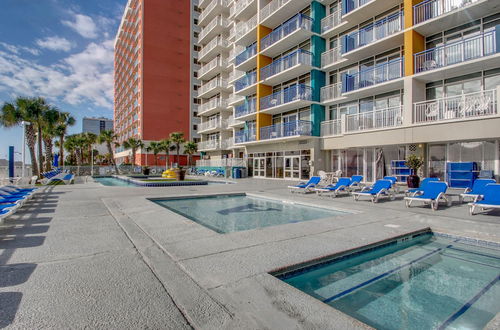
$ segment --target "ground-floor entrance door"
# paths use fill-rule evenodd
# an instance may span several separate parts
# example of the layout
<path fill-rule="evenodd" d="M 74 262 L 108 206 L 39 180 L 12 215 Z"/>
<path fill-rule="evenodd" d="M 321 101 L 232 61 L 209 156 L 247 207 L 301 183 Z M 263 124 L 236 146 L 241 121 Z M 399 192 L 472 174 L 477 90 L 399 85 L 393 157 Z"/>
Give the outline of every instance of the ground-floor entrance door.
<path fill-rule="evenodd" d="M 261 177 L 261 178 L 265 177 L 265 157 L 258 157 L 253 159 L 253 177 Z"/>
<path fill-rule="evenodd" d="M 284 159 L 284 175 L 285 179 L 300 179 L 300 156 L 285 156 Z"/>

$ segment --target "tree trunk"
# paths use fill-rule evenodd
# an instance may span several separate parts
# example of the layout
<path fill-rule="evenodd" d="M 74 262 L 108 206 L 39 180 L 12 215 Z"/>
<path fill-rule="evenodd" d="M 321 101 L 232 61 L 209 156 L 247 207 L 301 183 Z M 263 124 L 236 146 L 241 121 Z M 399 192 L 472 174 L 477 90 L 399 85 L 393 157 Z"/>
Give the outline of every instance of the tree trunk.
<path fill-rule="evenodd" d="M 76 154 L 77 168 L 77 176 L 81 175 L 80 174 L 80 167 L 82 159 L 83 150 L 76 150 Z"/>
<path fill-rule="evenodd" d="M 52 145 L 53 143 L 51 138 L 44 138 L 45 156 L 45 169 L 47 172 L 51 170 L 52 166 L 52 150 L 53 146 Z"/>
<path fill-rule="evenodd" d="M 169 153 L 170 152 L 166 151 L 166 170 L 170 169 L 169 168 Z"/>
<path fill-rule="evenodd" d="M 64 167 L 64 135 L 62 135 L 59 137 L 60 139 L 59 157 L 60 167 Z"/>
<path fill-rule="evenodd" d="M 26 128 L 26 141 L 29 149 L 32 167 L 32 171 L 34 175 L 38 176 L 40 179 L 40 172 L 37 163 L 35 148 L 36 140 L 36 136 L 33 128 L 31 125 L 27 125 Z"/>
<path fill-rule="evenodd" d="M 107 146 L 108 152 L 110 155 L 110 161 L 112 165 L 113 165 L 115 169 L 115 173 L 118 174 L 119 174 L 118 168 L 116 164 L 116 162 L 114 158 L 113 150 L 110 142 L 107 142 Z"/>
<path fill-rule="evenodd" d="M 177 151 L 176 154 L 177 152 L 177 156 L 176 163 L 177 161 L 177 166 L 180 167 L 180 144 L 177 144 L 176 147 Z"/>
<path fill-rule="evenodd" d="M 37 125 L 38 131 L 38 137 L 37 135 L 38 143 L 38 167 L 40 170 L 40 172 L 43 168 L 43 162 L 42 143 L 42 129 L 40 125 L 40 124 Z"/>
<path fill-rule="evenodd" d="M 158 163 L 157 154 L 154 154 L 155 166 L 156 168 L 158 165 Z"/>

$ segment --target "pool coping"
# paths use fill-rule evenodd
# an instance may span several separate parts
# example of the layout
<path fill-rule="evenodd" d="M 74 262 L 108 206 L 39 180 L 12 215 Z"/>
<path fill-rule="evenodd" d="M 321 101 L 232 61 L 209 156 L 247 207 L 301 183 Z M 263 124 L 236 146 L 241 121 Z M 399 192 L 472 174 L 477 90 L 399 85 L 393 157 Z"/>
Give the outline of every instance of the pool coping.
<path fill-rule="evenodd" d="M 113 175 L 109 176 L 100 176 L 103 177 L 110 177 L 129 183 L 131 183 L 139 187 L 159 187 L 180 186 L 191 186 L 208 185 L 208 181 L 182 181 L 160 182 L 145 182 L 140 180 L 125 176 L 119 175 Z"/>

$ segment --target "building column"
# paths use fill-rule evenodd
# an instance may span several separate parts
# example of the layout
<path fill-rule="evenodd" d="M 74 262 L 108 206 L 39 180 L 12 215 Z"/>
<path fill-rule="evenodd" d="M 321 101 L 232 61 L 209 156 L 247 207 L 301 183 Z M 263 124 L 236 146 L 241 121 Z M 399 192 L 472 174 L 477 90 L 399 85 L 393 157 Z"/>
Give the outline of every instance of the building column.
<path fill-rule="evenodd" d="M 257 97 L 256 108 L 256 141 L 260 140 L 260 129 L 263 127 L 272 125 L 272 115 L 260 113 L 260 99 L 271 94 L 272 94 L 272 87 L 261 83 L 261 69 L 266 66 L 272 63 L 272 58 L 265 56 L 260 54 L 261 48 L 261 39 L 273 31 L 269 28 L 262 25 L 257 25 L 257 53 L 258 51 L 257 60 L 257 92 L 256 99 Z"/>
<path fill-rule="evenodd" d="M 404 0 L 404 28 L 409 30 L 404 32 L 404 61 L 405 63 L 404 68 L 406 76 L 410 76 L 414 74 L 414 54 L 425 50 L 425 40 L 424 36 L 423 36 L 412 29 L 413 25 L 413 6 L 423 1 L 421 0 Z"/>

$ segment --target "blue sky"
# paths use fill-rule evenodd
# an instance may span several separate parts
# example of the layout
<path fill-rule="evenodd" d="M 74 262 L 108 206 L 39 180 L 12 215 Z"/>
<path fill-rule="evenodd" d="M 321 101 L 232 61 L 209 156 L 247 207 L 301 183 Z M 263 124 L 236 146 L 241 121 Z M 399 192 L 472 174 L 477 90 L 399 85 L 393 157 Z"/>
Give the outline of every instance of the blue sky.
<path fill-rule="evenodd" d="M 52 104 L 64 111 L 70 112 L 77 120 L 76 125 L 70 129 L 70 133 L 81 132 L 81 118 L 85 116 L 103 116 L 112 118 L 113 84 L 113 42 L 127 0 L 0 0 L 1 5 L 0 16 L 0 88 L 0 104 L 12 100 L 17 96 L 43 96 Z M 21 151 L 22 139 L 22 128 L 0 128 L 0 158 L 6 158 L 8 146 L 14 144 L 16 151 Z M 16 156 L 16 160 L 20 160 L 20 156 Z"/>

